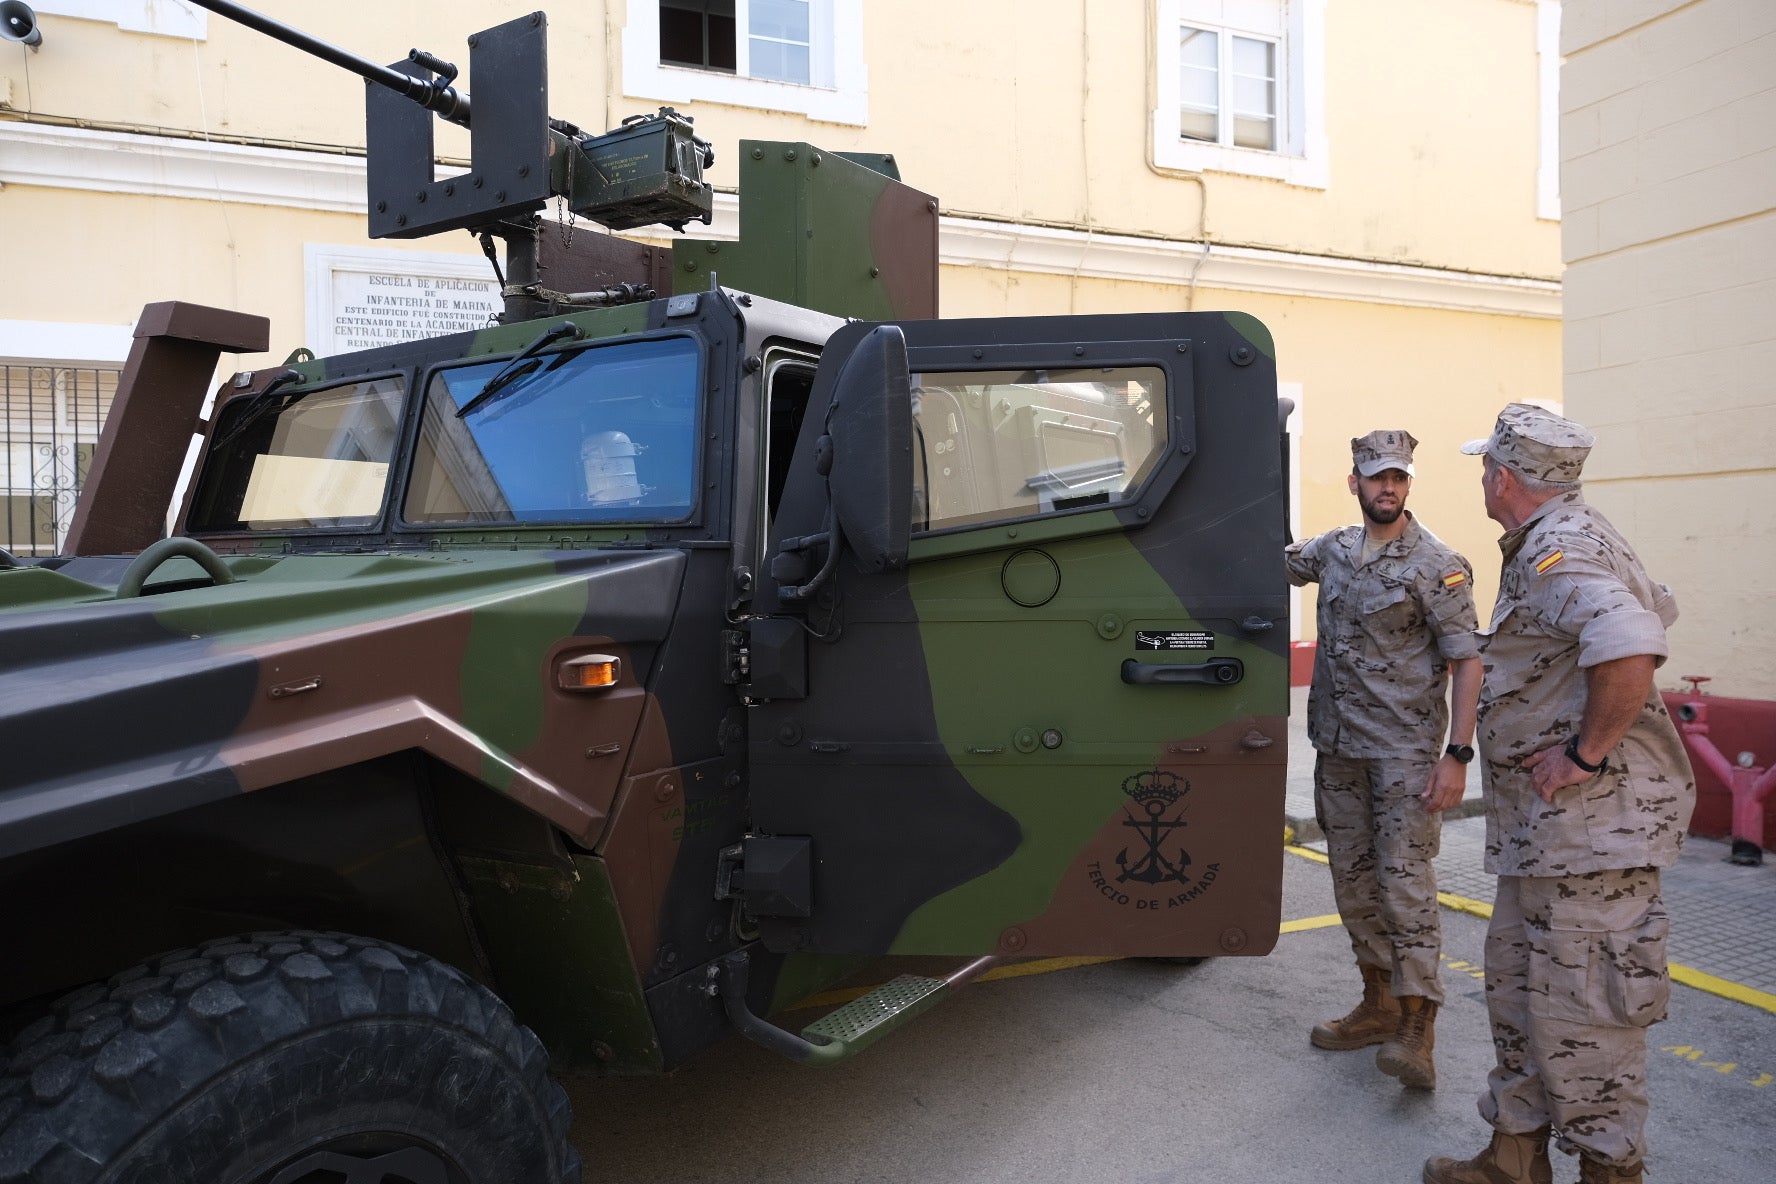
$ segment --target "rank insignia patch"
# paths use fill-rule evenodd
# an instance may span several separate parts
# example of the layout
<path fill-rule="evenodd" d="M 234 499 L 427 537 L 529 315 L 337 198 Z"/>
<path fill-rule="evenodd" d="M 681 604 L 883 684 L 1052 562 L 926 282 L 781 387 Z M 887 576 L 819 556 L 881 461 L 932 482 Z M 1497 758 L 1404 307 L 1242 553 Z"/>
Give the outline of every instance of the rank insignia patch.
<path fill-rule="evenodd" d="M 1563 560 L 1565 554 L 1560 550 L 1555 550 L 1535 563 L 1534 567 L 1537 574 L 1544 574 Z"/>
<path fill-rule="evenodd" d="M 1466 583 L 1468 578 L 1465 572 L 1459 571 L 1447 574 L 1442 577 L 1442 582 L 1445 587 L 1453 589 Z"/>

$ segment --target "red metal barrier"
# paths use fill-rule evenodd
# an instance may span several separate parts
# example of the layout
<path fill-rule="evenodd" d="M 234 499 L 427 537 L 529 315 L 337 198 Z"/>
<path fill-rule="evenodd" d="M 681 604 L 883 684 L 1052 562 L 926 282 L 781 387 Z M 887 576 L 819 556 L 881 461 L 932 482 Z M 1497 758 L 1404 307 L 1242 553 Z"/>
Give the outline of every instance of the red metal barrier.
<path fill-rule="evenodd" d="M 1706 837 L 1734 837 L 1734 862 L 1754 863 L 1761 859 L 1760 848 L 1776 849 L 1776 812 L 1764 809 L 1776 787 L 1776 702 L 1700 695 L 1699 686 L 1707 677 L 1685 678 L 1693 684 L 1691 692 L 1664 692 L 1663 699 L 1679 726 L 1697 778 L 1697 803 L 1690 832 Z"/>
<path fill-rule="evenodd" d="M 1316 647 L 1316 642 L 1292 642 L 1290 652 L 1290 687 L 1307 686 L 1311 684 Z"/>

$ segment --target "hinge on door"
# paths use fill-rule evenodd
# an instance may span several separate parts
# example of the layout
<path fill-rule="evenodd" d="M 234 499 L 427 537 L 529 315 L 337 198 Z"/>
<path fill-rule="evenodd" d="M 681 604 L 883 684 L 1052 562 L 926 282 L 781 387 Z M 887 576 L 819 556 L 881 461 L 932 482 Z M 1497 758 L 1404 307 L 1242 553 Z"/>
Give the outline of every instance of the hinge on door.
<path fill-rule="evenodd" d="M 740 629 L 730 629 L 722 631 L 723 656 L 723 682 L 728 685 L 737 685 L 746 681 L 750 673 L 750 657 L 747 631 Z"/>
<path fill-rule="evenodd" d="M 718 851 L 715 890 L 715 900 L 740 900 L 749 914 L 756 917 L 805 918 L 811 916 L 812 878 L 811 838 L 804 836 L 774 836 L 746 835 L 741 842 Z"/>
<path fill-rule="evenodd" d="M 754 590 L 754 577 L 750 568 L 738 567 L 731 572 L 731 588 L 729 604 L 730 617 L 738 612 L 742 606 L 751 601 Z"/>

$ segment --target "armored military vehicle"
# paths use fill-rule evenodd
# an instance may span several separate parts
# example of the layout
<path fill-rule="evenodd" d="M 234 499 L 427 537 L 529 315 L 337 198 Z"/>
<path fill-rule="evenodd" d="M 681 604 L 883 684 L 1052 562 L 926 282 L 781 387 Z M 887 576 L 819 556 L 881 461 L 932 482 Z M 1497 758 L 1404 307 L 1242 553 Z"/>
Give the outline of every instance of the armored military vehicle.
<path fill-rule="evenodd" d="M 735 1032 L 812 1065 L 849 1056 L 1004 959 L 1063 954 L 1189 956 L 1266 953 L 1278 934 L 1286 678 L 1282 484 L 1272 339 L 1252 317 L 1219 313 L 936 320 L 936 202 L 895 180 L 891 161 L 778 142 L 741 144 L 741 241 L 655 247 L 585 232 L 574 252 L 535 213 L 551 195 L 610 227 L 685 222 L 708 213 L 707 149 L 671 111 L 599 137 L 546 117 L 540 13 L 472 38 L 473 115 L 448 63 L 419 53 L 370 88 L 370 215 L 379 235 L 466 228 L 507 239 L 505 319 L 485 329 L 235 374 L 200 418 L 220 352 L 267 349 L 263 319 L 178 303 L 147 308 L 64 555 L 0 561 L 0 1003 L 12 1041 L 0 1068 L 0 1181 L 529 1182 L 579 1179 L 554 1068 L 657 1074 Z M 782 1014 L 874 957 L 942 955 L 949 970 L 906 975 L 792 1032 Z M 392 88 L 470 126 L 476 158 L 467 174 L 433 175 L 428 116 Z M 203 443 L 171 537 L 159 538 L 192 435 Z"/>

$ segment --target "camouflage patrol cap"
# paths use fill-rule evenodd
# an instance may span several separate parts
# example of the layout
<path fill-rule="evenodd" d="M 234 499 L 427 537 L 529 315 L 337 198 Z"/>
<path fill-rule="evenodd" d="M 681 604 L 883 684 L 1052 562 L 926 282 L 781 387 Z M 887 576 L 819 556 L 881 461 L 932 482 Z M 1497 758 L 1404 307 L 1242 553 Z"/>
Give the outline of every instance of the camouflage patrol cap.
<path fill-rule="evenodd" d="M 1491 437 L 1469 441 L 1460 448 L 1463 453 L 1473 455 L 1486 454 L 1519 474 L 1543 481 L 1576 482 L 1596 438 L 1589 431 L 1575 422 L 1530 404 L 1512 403 L 1500 412 Z"/>
<path fill-rule="evenodd" d="M 1351 440 L 1354 465 L 1359 473 L 1367 478 L 1389 469 L 1400 469 L 1409 475 L 1416 475 L 1411 456 L 1418 441 L 1407 432 L 1396 430 L 1378 430 Z"/>

